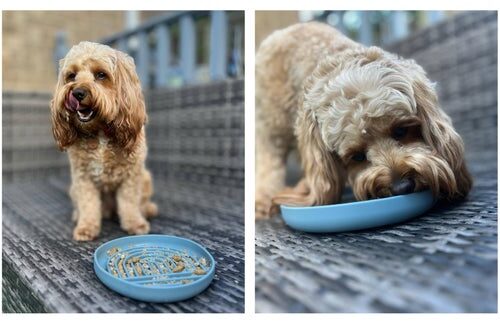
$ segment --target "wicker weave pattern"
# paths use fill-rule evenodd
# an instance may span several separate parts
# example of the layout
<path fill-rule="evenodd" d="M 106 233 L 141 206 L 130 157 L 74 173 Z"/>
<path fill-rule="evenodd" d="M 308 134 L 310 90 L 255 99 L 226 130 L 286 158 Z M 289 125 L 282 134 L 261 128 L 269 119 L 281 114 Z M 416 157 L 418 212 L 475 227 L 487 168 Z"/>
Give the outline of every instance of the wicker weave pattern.
<path fill-rule="evenodd" d="M 330 235 L 311 235 L 289 230 L 280 218 L 256 223 L 256 312 L 497 312 L 497 63 L 497 12 L 467 12 L 404 40 L 388 49 L 405 57 L 414 57 L 426 70 L 430 78 L 438 82 L 438 90 L 443 108 L 450 114 L 459 133 L 463 136 L 466 146 L 468 164 L 474 176 L 475 185 L 467 201 L 454 205 L 441 204 L 425 216 L 402 225 L 353 233 Z"/>
<path fill-rule="evenodd" d="M 467 202 L 454 206 L 440 205 L 423 217 L 402 225 L 353 233 L 330 235 L 315 235 L 299 233 L 287 228 L 280 218 L 258 222 L 256 230 L 256 307 L 258 312 L 496 312 L 497 301 L 497 184 L 496 180 L 478 179 L 475 188 Z"/>
<path fill-rule="evenodd" d="M 3 183 L 44 178 L 51 175 L 67 174 L 68 166 L 67 156 L 57 151 L 50 129 L 50 114 L 49 105 L 52 95 L 43 93 L 7 93 L 3 92 L 2 123 L 3 144 L 2 148 L 3 164 Z"/>
<path fill-rule="evenodd" d="M 204 293 L 190 300 L 173 304 L 156 304 L 139 302 L 122 297 L 103 286 L 93 272 L 92 255 L 95 248 L 104 242 L 124 235 L 116 221 L 105 220 L 99 241 L 78 244 L 70 239 L 73 226 L 70 221 L 72 208 L 67 192 L 69 184 L 67 157 L 55 149 L 50 131 L 48 104 L 51 96 L 40 94 L 4 94 L 4 125 L 3 250 L 3 312 L 244 312 L 244 261 L 243 172 L 243 92 L 244 84 L 241 79 L 174 90 L 156 90 L 146 93 L 149 117 L 147 129 L 149 152 L 148 163 L 154 177 L 155 193 L 153 200 L 159 204 L 160 215 L 151 222 L 151 232 L 185 237 L 203 244 L 215 257 L 217 264 L 214 282 Z"/>
<path fill-rule="evenodd" d="M 179 95 L 175 90 L 165 91 L 155 90 L 149 93 L 147 102 L 148 106 L 149 122 L 147 131 L 149 148 L 149 163 L 156 175 L 162 178 L 208 186 L 217 185 L 230 191 L 234 188 L 243 188 L 244 180 L 244 140 L 243 81 L 214 83 L 204 87 L 190 87 L 182 88 Z"/>

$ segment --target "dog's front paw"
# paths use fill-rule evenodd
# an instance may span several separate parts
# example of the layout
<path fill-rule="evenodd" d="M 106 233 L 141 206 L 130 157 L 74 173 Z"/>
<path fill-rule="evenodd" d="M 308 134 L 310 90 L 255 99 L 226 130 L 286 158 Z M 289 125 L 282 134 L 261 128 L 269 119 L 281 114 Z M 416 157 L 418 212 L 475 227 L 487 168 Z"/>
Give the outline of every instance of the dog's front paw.
<path fill-rule="evenodd" d="M 87 224 L 85 225 L 81 225 L 76 227 L 73 232 L 73 236 L 74 240 L 79 241 L 89 241 L 95 239 L 99 234 L 100 230 L 99 226 L 95 226 Z"/>
<path fill-rule="evenodd" d="M 263 197 L 261 197 L 256 199 L 255 206 L 255 218 L 258 219 L 262 219 L 269 218 L 271 215 L 271 211 L 272 203 L 271 199 Z"/>
<path fill-rule="evenodd" d="M 148 221 L 147 221 L 142 217 L 138 217 L 133 220 L 122 224 L 122 229 L 128 233 L 128 234 L 132 234 L 136 235 L 145 234 L 149 233 L 150 229 L 150 226 Z"/>

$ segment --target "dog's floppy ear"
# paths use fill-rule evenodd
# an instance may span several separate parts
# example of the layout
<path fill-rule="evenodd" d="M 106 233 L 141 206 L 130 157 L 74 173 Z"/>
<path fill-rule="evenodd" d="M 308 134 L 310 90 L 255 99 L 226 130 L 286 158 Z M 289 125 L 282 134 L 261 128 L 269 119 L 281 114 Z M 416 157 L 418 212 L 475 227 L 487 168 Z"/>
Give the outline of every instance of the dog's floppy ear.
<path fill-rule="evenodd" d="M 298 147 L 301 159 L 304 177 L 295 188 L 287 189 L 273 198 L 273 204 L 278 205 L 303 206 L 308 206 L 330 204 L 339 202 L 341 197 L 344 186 L 344 174 L 343 167 L 339 158 L 334 152 L 330 152 L 325 145 L 321 137 L 319 126 L 313 112 L 309 109 L 301 109 L 299 109 L 296 127 L 296 134 L 298 142 Z"/>
<path fill-rule="evenodd" d="M 70 125 L 70 120 L 65 108 L 64 107 L 64 102 L 66 98 L 64 97 L 62 69 L 64 64 L 64 59 L 59 60 L 59 75 L 53 98 L 50 103 L 52 126 L 52 130 L 53 136 L 60 150 L 64 150 L 75 142 L 78 135 L 76 129 Z"/>
<path fill-rule="evenodd" d="M 425 72 L 413 62 L 414 67 L 411 70 L 413 81 L 413 89 L 417 110 L 417 114 L 421 121 L 421 128 L 424 141 L 442 158 L 448 162 L 456 178 L 456 186 L 452 188 L 443 188 L 448 199 L 455 199 L 465 197 L 471 189 L 472 183 L 472 179 L 470 173 L 468 172 L 464 158 L 464 145 L 462 139 L 453 127 L 450 117 L 439 107 L 438 99 L 433 85 L 425 75 Z"/>
<path fill-rule="evenodd" d="M 77 133 L 74 127 L 70 127 L 70 122 L 65 110 L 60 108 L 60 104 L 56 99 L 52 99 L 50 103 L 52 126 L 52 130 L 53 136 L 57 144 L 59 149 L 62 151 L 72 145 L 77 138 Z"/>
<path fill-rule="evenodd" d="M 129 152 L 133 150 L 135 144 L 141 133 L 141 130 L 146 121 L 146 115 L 144 99 L 139 79 L 135 69 L 135 65 L 132 58 L 126 54 L 119 51 L 115 51 L 117 56 L 116 60 L 115 81 L 117 94 L 115 99 L 118 110 L 117 117 L 112 121 L 113 135 L 117 142 L 124 150 Z"/>

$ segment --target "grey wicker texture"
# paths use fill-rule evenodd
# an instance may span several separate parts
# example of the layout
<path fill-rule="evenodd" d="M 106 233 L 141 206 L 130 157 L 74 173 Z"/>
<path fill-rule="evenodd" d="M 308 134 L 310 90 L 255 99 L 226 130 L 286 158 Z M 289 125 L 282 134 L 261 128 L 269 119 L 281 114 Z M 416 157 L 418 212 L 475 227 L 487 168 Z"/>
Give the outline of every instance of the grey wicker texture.
<path fill-rule="evenodd" d="M 2 152 L 2 167 L 3 183 L 17 182 L 26 180 L 43 179 L 49 176 L 67 174 L 68 168 L 68 158 L 56 149 L 50 128 L 50 118 L 49 105 L 51 98 L 51 94 L 43 93 L 21 93 L 3 92 L 2 119 L 2 133 L 3 137 Z"/>
<path fill-rule="evenodd" d="M 405 57 L 413 57 L 426 69 L 430 78 L 437 81 L 442 106 L 451 116 L 466 145 L 468 163 L 476 183 L 467 201 L 451 204 L 441 202 L 425 215 L 407 223 L 375 229 L 341 234 L 306 234 L 288 228 L 280 217 L 256 222 L 256 312 L 497 312 L 497 87 L 497 12 L 468 12 L 457 15 L 450 20 L 422 31 L 392 46 L 389 50 Z M 297 179 L 297 172 L 287 180 Z M 297 166 L 290 162 L 292 170 Z"/>
<path fill-rule="evenodd" d="M 71 203 L 67 193 L 69 181 L 66 164 L 53 172 L 36 172 L 36 164 L 19 172 L 34 175 L 30 178 L 18 176 L 18 170 L 3 170 L 12 179 L 3 185 L 3 312 L 244 312 L 244 230 L 243 147 L 235 147 L 243 144 L 243 80 L 231 80 L 207 85 L 175 90 L 157 90 L 147 93 L 150 124 L 147 128 L 150 157 L 148 163 L 153 174 L 155 189 L 154 201 L 159 205 L 160 215 L 151 221 L 151 233 L 174 235 L 191 239 L 205 246 L 217 261 L 215 279 L 207 290 L 192 299 L 172 304 L 158 304 L 135 301 L 117 294 L 107 288 L 98 280 L 93 270 L 93 252 L 101 243 L 126 235 L 120 229 L 117 221 L 105 220 L 99 240 L 88 243 L 78 243 L 72 240 Z M 11 126 L 18 129 L 29 128 L 31 119 L 21 118 Z M 4 139 L 4 152 L 9 149 L 16 151 L 17 146 Z M 36 150 L 35 139 L 26 136 L 29 150 Z M 194 141 L 203 135 L 204 145 L 196 146 Z M 51 161 L 55 161 L 58 155 L 65 155 L 54 150 Z M 206 88 L 210 89 L 213 100 L 205 97 Z M 11 141 L 22 141 L 19 137 Z M 46 121 L 44 128 L 50 127 Z"/>
<path fill-rule="evenodd" d="M 158 176 L 165 179 L 174 179 L 178 181 L 195 183 L 199 186 L 218 186 L 218 190 L 225 192 L 231 192 L 235 188 L 242 189 L 244 185 L 244 139 L 243 135 L 244 123 L 244 82 L 234 82 L 214 83 L 201 87 L 192 86 L 179 89 L 179 93 L 171 91 L 154 90 L 150 91 L 147 98 L 149 121 L 148 135 L 149 151 L 148 162 L 151 167 L 159 172 Z"/>

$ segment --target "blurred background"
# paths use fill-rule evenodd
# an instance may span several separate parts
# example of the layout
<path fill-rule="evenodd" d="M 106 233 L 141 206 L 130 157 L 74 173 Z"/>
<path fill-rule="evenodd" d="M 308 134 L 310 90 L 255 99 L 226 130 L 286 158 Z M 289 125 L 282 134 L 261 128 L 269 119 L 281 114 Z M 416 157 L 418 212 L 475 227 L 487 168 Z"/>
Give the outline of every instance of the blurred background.
<path fill-rule="evenodd" d="M 497 312 L 497 88 L 497 53 L 498 39 L 496 11 L 264 11 L 257 11 L 255 16 L 256 26 L 256 49 L 264 38 L 275 30 L 300 22 L 315 20 L 330 24 L 351 38 L 367 46 L 375 45 L 406 58 L 413 58 L 424 68 L 430 79 L 436 82 L 440 104 L 453 120 L 453 124 L 465 143 L 466 160 L 474 179 L 474 187 L 466 201 L 458 204 L 443 203 L 422 217 L 404 224 L 354 233 L 311 235 L 288 230 L 280 217 L 256 223 L 256 312 Z M 288 184 L 292 184 L 300 178 L 300 167 L 295 154 L 288 159 Z"/>
<path fill-rule="evenodd" d="M 3 11 L 3 84 L 2 95 L 3 221 L 4 311 L 103 312 L 133 311 L 188 312 L 243 312 L 244 262 L 244 61 L 244 11 Z M 126 234 L 115 224 L 105 220 L 99 241 L 84 244 L 72 242 L 71 205 L 67 192 L 70 181 L 67 155 L 57 150 L 51 132 L 49 104 L 56 82 L 58 63 L 72 46 L 84 40 L 103 43 L 128 53 L 134 58 L 145 96 L 149 122 L 146 129 L 149 150 L 147 164 L 152 172 L 155 190 L 153 200 L 159 204 L 160 216 L 151 222 L 152 232 L 187 237 L 205 245 L 218 261 L 215 283 L 200 297 L 173 305 L 159 305 L 140 303 L 112 294 L 95 280 L 89 257 L 98 244 Z M 33 256 L 47 261 L 45 265 L 28 263 Z M 65 270 L 60 270 L 59 264 L 72 264 Z"/>
<path fill-rule="evenodd" d="M 282 12 L 278 15 L 272 11 L 258 11 L 256 17 L 256 45 L 258 45 L 268 34 L 274 30 L 282 28 L 298 22 L 304 22 L 314 20 L 324 22 L 338 29 L 351 38 L 365 45 L 372 45 L 383 46 L 404 38 L 426 27 L 431 26 L 455 16 L 459 12 L 451 11 L 357 11 L 353 10 L 347 11 L 335 11 L 327 10 L 325 11 L 290 11 Z"/>

